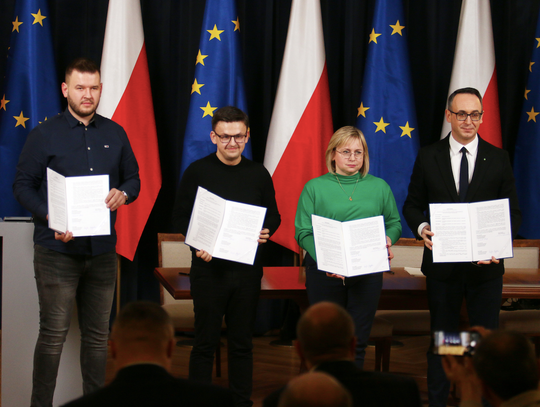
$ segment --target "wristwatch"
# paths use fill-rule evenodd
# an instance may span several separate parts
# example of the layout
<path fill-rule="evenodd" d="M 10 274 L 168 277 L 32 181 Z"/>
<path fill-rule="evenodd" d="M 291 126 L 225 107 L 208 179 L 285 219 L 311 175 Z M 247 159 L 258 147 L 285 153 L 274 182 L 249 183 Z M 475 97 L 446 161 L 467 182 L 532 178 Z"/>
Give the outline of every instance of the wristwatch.
<path fill-rule="evenodd" d="M 127 204 L 128 198 L 129 200 L 128 194 L 124 191 L 122 191 L 122 192 L 125 197 L 125 203 L 123 204 Z"/>

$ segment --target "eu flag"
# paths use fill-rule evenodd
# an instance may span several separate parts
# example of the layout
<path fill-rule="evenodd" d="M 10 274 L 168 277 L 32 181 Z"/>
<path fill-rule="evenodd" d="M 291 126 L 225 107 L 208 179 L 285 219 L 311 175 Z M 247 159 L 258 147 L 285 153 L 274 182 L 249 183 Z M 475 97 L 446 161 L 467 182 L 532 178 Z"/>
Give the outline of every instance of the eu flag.
<path fill-rule="evenodd" d="M 538 20 L 533 51 L 530 62 L 528 83 L 524 92 L 524 103 L 520 119 L 519 130 L 515 148 L 514 165 L 514 173 L 520 208 L 523 215 L 523 221 L 519 233 L 523 237 L 529 239 L 540 239 L 540 216 L 537 205 L 540 201 L 540 163 L 539 158 L 540 150 L 540 108 L 540 14 Z"/>
<path fill-rule="evenodd" d="M 247 113 L 244 86 L 240 40 L 240 22 L 237 14 L 235 0 L 206 0 L 205 10 L 198 54 L 196 58 L 195 78 L 192 85 L 189 111 L 184 140 L 180 177 L 188 166 L 194 161 L 216 151 L 216 146 L 211 142 L 210 133 L 212 129 L 211 122 L 214 111 L 222 107 L 230 105 L 235 106 Z M 251 158 L 251 146 L 248 142 L 243 153 L 247 158 Z"/>
<path fill-rule="evenodd" d="M 391 187 L 400 213 L 402 224 L 406 224 L 402 214 L 402 207 L 407 195 L 408 186 L 414 163 L 419 147 L 419 142 L 409 64 L 407 40 L 403 8 L 401 0 L 378 0 L 376 3 L 371 33 L 369 35 L 369 45 L 363 82 L 363 86 L 357 118 L 357 126 L 365 135 L 369 149 L 370 173 L 385 180 Z M 403 228 L 403 237 L 414 237 L 408 228 Z"/>
<path fill-rule="evenodd" d="M 12 187 L 19 156 L 29 131 L 37 125 L 60 112 L 60 88 L 57 81 L 47 0 L 18 0 L 15 5 L 15 9 L 6 69 L 5 90 L 1 93 L 0 109 L 0 217 L 11 216 L 27 216 L 28 212 L 13 198 Z"/>

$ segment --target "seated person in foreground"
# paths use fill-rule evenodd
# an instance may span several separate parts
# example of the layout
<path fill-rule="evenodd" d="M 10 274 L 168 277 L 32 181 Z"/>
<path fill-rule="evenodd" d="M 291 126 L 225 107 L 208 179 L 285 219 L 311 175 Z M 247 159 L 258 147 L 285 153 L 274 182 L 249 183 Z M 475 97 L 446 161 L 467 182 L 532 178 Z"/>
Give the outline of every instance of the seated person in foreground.
<path fill-rule="evenodd" d="M 156 303 L 138 301 L 127 304 L 118 315 L 113 325 L 110 341 L 110 347 L 117 374 L 115 378 L 110 384 L 103 388 L 67 404 L 66 407 L 88 406 L 113 407 L 157 406 L 161 407 L 184 406 L 211 407 L 222 406 L 233 407 L 233 394 L 227 389 L 205 384 L 196 383 L 183 379 L 173 377 L 170 373 L 173 350 L 175 345 L 174 330 L 169 315 Z"/>
<path fill-rule="evenodd" d="M 508 331 L 495 331 L 484 336 L 478 345 L 473 357 L 463 357 L 462 363 L 455 356 L 443 356 L 443 366 L 448 379 L 459 386 L 461 397 L 460 407 L 481 407 L 483 397 L 494 407 L 527 407 L 540 406 L 540 394 L 538 390 L 539 378 L 539 362 L 536 357 L 534 349 L 529 339 L 520 333 Z"/>
<path fill-rule="evenodd" d="M 318 372 L 309 372 L 291 380 L 282 393 L 280 398 L 278 407 L 353 407 L 352 400 L 349 391 L 342 386 L 336 379 L 326 373 Z"/>
<path fill-rule="evenodd" d="M 306 365 L 308 369 L 329 374 L 338 380 L 351 393 L 354 406 L 376 407 L 393 406 L 408 406 L 421 407 L 421 402 L 417 384 L 412 378 L 377 372 L 370 372 L 359 369 L 354 362 L 356 350 L 356 339 L 354 335 L 354 325 L 352 319 L 345 309 L 335 303 L 327 302 L 320 302 L 308 308 L 299 321 L 297 327 L 297 339 L 295 346 L 297 352 Z M 267 397 L 263 402 L 263 407 L 274 407 L 278 405 L 278 400 L 284 389 L 280 389 Z"/>

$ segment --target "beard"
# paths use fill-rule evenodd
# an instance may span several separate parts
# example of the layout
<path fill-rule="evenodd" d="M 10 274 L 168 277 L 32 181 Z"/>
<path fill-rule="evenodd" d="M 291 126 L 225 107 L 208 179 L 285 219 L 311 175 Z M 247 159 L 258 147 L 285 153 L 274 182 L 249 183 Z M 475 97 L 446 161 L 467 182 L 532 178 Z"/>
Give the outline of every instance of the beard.
<path fill-rule="evenodd" d="M 72 99 L 68 95 L 67 99 L 69 107 L 70 107 L 72 111 L 82 118 L 86 117 L 91 116 L 94 114 L 97 109 L 99 102 L 97 103 L 94 102 L 92 106 L 88 108 L 81 107 L 83 106 L 79 104 L 78 104 Z"/>

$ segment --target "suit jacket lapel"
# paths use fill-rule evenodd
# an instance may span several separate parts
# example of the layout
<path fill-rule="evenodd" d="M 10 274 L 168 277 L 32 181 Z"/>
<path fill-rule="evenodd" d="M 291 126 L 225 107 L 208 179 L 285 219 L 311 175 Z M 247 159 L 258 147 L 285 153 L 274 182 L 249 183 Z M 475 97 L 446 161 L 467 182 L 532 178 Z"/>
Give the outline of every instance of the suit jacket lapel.
<path fill-rule="evenodd" d="M 452 198 L 454 202 L 460 202 L 460 200 L 456 188 L 456 184 L 453 175 L 450 159 L 449 141 L 450 134 L 439 144 L 439 148 L 437 152 L 435 157 L 441 176 L 441 182 L 444 182 L 449 192 L 449 194 Z"/>

